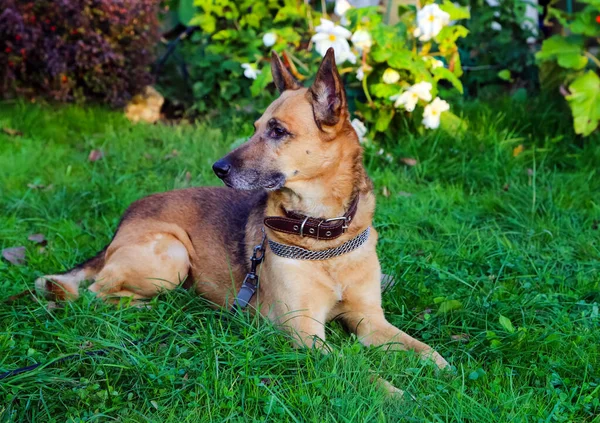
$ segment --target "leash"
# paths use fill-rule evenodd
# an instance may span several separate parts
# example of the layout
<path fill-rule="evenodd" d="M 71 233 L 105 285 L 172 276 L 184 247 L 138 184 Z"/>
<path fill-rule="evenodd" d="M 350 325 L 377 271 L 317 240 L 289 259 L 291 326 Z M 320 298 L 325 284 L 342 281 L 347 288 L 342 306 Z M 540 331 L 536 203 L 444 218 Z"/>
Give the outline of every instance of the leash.
<path fill-rule="evenodd" d="M 263 261 L 265 256 L 266 234 L 263 227 L 262 231 L 263 235 L 261 242 L 254 247 L 251 259 L 251 268 L 244 278 L 242 285 L 234 301 L 231 312 L 241 311 L 247 307 L 250 301 L 257 291 L 259 282 L 259 277 L 256 272 L 258 267 Z"/>
<path fill-rule="evenodd" d="M 231 312 L 241 311 L 246 308 L 258 289 L 259 279 L 257 272 L 258 266 L 263 262 L 265 254 L 266 238 L 266 234 L 263 228 L 263 236 L 260 244 L 254 247 L 251 259 L 251 269 L 246 275 L 241 288 L 236 297 Z M 45 363 L 38 363 L 28 366 L 8 371 L 0 374 L 0 380 L 15 376 L 32 371 L 40 367 L 55 365 L 82 357 L 82 354 L 73 354 Z M 110 352 L 118 347 L 111 347 L 105 349 L 90 351 L 83 353 L 83 356 L 90 357 L 98 357 L 107 356 Z M 133 342 L 134 345 L 155 343 L 165 340 L 171 335 L 167 334 L 152 340 L 137 340 Z M 30 291 L 25 291 L 10 298 L 11 301 L 24 295 Z"/>

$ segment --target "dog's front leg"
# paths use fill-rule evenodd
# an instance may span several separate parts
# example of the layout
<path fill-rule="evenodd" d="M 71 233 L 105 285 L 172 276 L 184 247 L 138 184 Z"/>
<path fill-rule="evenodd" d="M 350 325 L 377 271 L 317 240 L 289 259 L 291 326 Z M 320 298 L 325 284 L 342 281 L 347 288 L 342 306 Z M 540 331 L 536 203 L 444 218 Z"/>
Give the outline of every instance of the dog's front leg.
<path fill-rule="evenodd" d="M 414 338 L 397 328 L 387 321 L 384 315 L 383 310 L 378 304 L 359 303 L 353 302 L 342 317 L 349 329 L 355 333 L 363 344 L 367 346 L 374 346 L 387 345 L 387 349 L 392 350 L 412 350 L 418 353 L 422 358 L 433 360 L 439 368 L 446 368 L 449 364 L 445 359 L 428 345 Z"/>

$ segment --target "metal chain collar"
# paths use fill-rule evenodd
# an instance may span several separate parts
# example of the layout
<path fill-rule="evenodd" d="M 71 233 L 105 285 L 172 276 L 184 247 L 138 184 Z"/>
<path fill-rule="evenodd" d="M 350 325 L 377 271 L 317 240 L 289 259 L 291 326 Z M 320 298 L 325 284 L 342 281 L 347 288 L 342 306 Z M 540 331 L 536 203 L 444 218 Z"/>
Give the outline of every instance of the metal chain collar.
<path fill-rule="evenodd" d="M 283 244 L 268 239 L 268 243 L 271 250 L 274 254 L 281 257 L 302 260 L 324 260 L 339 256 L 350 252 L 362 246 L 368 239 L 370 232 L 370 227 L 366 227 L 368 228 L 354 238 L 344 243 L 337 247 L 323 250 L 310 250 L 300 247 Z"/>

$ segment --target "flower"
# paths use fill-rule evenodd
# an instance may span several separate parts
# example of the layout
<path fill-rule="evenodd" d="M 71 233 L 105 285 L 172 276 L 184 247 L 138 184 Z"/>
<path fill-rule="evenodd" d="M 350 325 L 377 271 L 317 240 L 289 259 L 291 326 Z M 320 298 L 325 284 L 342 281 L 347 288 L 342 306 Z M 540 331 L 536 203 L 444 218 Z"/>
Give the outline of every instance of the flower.
<path fill-rule="evenodd" d="M 422 82 L 415 84 L 402 93 L 390 97 L 389 99 L 395 102 L 394 106 L 398 108 L 402 106 L 409 112 L 414 111 L 415 107 L 419 100 L 430 101 L 432 97 L 431 92 L 432 84 L 428 82 Z"/>
<path fill-rule="evenodd" d="M 435 129 L 439 127 L 440 123 L 440 117 L 442 113 L 449 110 L 450 108 L 449 104 L 446 101 L 442 100 L 437 96 L 430 104 L 426 105 L 424 111 L 422 124 L 427 128 L 431 129 Z"/>
<path fill-rule="evenodd" d="M 340 64 L 347 60 L 353 64 L 356 63 L 356 56 L 352 52 L 349 44 L 347 40 L 351 37 L 352 33 L 344 27 L 336 25 L 331 21 L 326 19 L 321 18 L 321 25 L 317 26 L 315 29 L 317 33 L 310 40 L 315 43 L 315 48 L 320 55 L 324 56 L 330 47 L 334 48 L 336 64 Z"/>
<path fill-rule="evenodd" d="M 361 66 L 357 69 L 356 74 L 356 78 L 360 81 L 362 81 L 364 77 L 364 70 L 362 66 Z"/>
<path fill-rule="evenodd" d="M 270 47 L 274 45 L 275 44 L 277 39 L 277 35 L 275 33 L 269 32 L 264 34 L 262 39 L 263 43 L 266 47 Z"/>
<path fill-rule="evenodd" d="M 352 43 L 357 49 L 361 50 L 369 50 L 372 45 L 372 38 L 369 32 L 363 29 L 358 29 L 360 30 L 355 31 L 351 38 Z"/>
<path fill-rule="evenodd" d="M 400 74 L 395 70 L 391 68 L 389 68 L 384 71 L 382 78 L 385 84 L 393 84 L 399 81 L 400 77 Z"/>
<path fill-rule="evenodd" d="M 363 122 L 356 118 L 354 118 L 351 122 L 352 127 L 353 127 L 357 134 L 359 139 L 359 142 L 363 142 L 364 138 L 367 133 L 368 132 L 366 127 Z"/>
<path fill-rule="evenodd" d="M 434 3 L 425 6 L 417 12 L 417 28 L 413 31 L 413 35 L 423 41 L 428 41 L 438 35 L 442 28 L 450 23 L 450 15 L 440 9 L 438 5 Z"/>
<path fill-rule="evenodd" d="M 248 78 L 249 79 L 256 79 L 257 77 L 261 72 L 262 71 L 257 69 L 255 64 L 244 63 L 240 65 L 242 66 L 240 67 L 244 68 L 244 76 Z"/>
<path fill-rule="evenodd" d="M 432 59 L 431 68 L 434 69 L 441 67 L 444 67 L 444 63 L 441 61 L 436 59 Z"/>
<path fill-rule="evenodd" d="M 499 23 L 495 21 L 492 21 L 490 25 L 490 28 L 495 31 L 501 31 L 502 29 L 502 25 Z"/>
<path fill-rule="evenodd" d="M 334 9 L 334 13 L 338 16 L 342 17 L 352 6 L 348 1 L 349 0 L 336 0 Z"/>

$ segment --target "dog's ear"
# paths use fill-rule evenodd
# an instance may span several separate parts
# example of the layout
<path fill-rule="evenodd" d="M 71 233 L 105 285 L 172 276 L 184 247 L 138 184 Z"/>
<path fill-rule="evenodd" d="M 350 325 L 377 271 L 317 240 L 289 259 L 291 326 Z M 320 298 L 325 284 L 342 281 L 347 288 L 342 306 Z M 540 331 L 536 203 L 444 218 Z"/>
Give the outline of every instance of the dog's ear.
<path fill-rule="evenodd" d="M 280 93 L 282 93 L 287 90 L 292 90 L 299 89 L 301 86 L 287 69 L 276 52 L 272 50 L 271 69 L 274 83 Z"/>
<path fill-rule="evenodd" d="M 319 68 L 315 81 L 309 90 L 310 99 L 312 103 L 315 118 L 316 122 L 320 129 L 324 126 L 335 126 L 347 112 L 346 95 L 342 82 L 335 63 L 335 56 L 333 48 L 329 48 Z"/>

